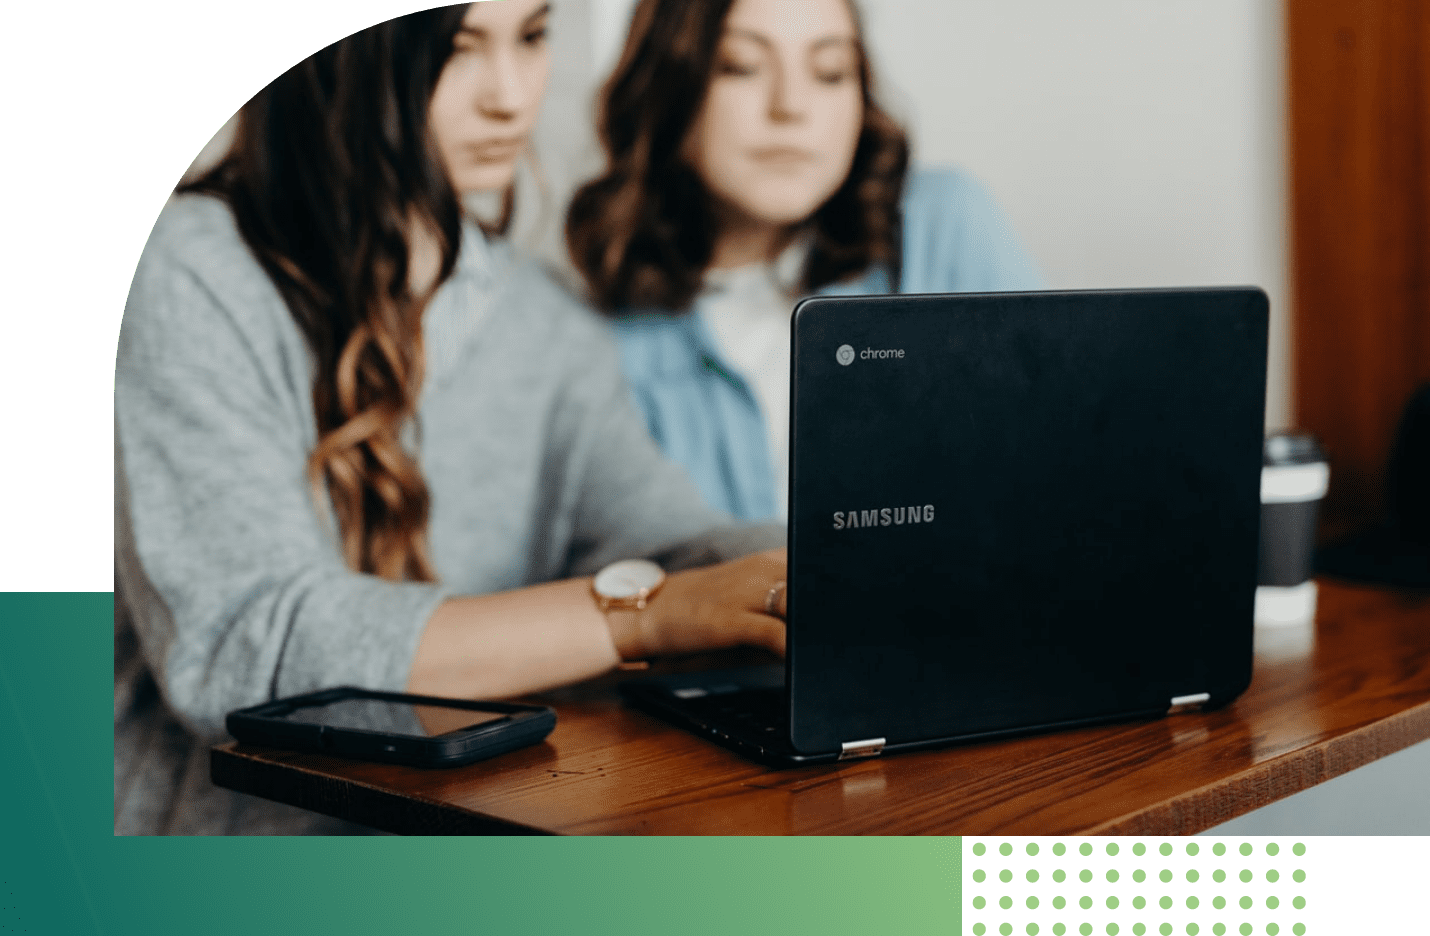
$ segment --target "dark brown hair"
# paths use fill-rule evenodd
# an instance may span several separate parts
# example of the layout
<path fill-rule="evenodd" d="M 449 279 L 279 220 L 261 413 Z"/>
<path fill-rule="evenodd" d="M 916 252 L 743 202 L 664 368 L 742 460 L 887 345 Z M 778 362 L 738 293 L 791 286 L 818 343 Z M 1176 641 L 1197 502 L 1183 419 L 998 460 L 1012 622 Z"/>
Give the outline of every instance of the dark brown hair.
<path fill-rule="evenodd" d="M 427 129 L 429 103 L 468 5 L 461 4 L 399 17 L 342 39 L 291 68 L 244 105 L 232 150 L 216 167 L 178 190 L 216 195 L 230 205 L 240 233 L 278 289 L 312 351 L 315 367 L 312 395 L 319 439 L 307 462 L 309 477 L 320 503 L 324 490 L 332 500 L 344 559 L 351 568 L 394 580 L 433 580 L 426 539 L 430 497 L 418 464 L 401 443 L 401 430 L 415 414 L 423 374 L 422 312 L 436 286 L 417 296 L 408 288 L 412 230 L 428 230 L 440 249 L 439 285 L 453 271 L 461 237 L 461 207 Z"/>
<path fill-rule="evenodd" d="M 621 61 L 602 92 L 597 128 L 609 162 L 605 173 L 577 190 L 568 213 L 566 236 L 572 261 L 585 277 L 595 303 L 604 310 L 661 309 L 676 313 L 687 308 L 699 289 L 714 248 L 717 226 L 710 195 L 694 169 L 683 158 L 682 149 L 711 81 L 724 22 L 734 0 L 640 0 Z M 883 262 L 896 272 L 900 261 L 899 205 L 908 164 L 908 142 L 903 129 L 877 104 L 857 10 L 849 0 L 859 37 L 864 116 L 849 176 L 805 224 L 813 238 L 800 286 L 809 292 Z"/>

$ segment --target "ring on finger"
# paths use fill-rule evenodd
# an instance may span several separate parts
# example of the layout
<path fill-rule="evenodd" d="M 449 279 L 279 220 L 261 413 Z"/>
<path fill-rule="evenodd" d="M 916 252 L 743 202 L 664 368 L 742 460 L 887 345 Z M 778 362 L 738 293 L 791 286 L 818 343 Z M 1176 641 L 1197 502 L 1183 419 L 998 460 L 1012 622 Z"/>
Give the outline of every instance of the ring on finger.
<path fill-rule="evenodd" d="M 766 614 L 773 616 L 781 616 L 777 610 L 779 606 L 779 598 L 786 589 L 786 583 L 783 579 L 773 585 L 769 590 L 766 597 L 764 608 Z"/>

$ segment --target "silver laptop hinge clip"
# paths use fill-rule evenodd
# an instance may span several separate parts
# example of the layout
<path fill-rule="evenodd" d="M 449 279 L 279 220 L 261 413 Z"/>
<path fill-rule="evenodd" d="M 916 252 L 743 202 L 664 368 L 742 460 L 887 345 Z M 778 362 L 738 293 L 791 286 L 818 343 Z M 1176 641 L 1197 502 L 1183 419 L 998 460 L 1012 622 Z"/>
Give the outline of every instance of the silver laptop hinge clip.
<path fill-rule="evenodd" d="M 1200 693 L 1173 697 L 1170 702 L 1170 706 L 1167 712 L 1169 716 L 1192 710 L 1200 709 L 1210 698 L 1209 693 Z"/>
<path fill-rule="evenodd" d="M 838 760 L 846 760 L 877 756 L 882 752 L 886 741 L 883 737 L 841 743 L 841 751 Z"/>

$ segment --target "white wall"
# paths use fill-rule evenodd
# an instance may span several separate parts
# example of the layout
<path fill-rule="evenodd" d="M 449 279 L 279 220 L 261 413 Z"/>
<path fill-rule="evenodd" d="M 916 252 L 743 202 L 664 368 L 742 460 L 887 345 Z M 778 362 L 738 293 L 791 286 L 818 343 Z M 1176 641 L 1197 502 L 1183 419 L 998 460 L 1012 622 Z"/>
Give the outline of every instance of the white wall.
<path fill-rule="evenodd" d="M 990 183 L 1054 286 L 1074 288 L 1238 284 L 1259 284 L 1272 299 L 1273 328 L 1267 421 L 1273 428 L 1290 423 L 1285 318 L 1286 285 L 1282 35 L 1279 3 L 1270 0 L 861 0 L 871 52 L 889 104 L 910 125 L 918 160 L 962 165 Z M 631 0 L 591 0 L 593 65 L 598 72 L 614 63 L 629 15 Z"/>

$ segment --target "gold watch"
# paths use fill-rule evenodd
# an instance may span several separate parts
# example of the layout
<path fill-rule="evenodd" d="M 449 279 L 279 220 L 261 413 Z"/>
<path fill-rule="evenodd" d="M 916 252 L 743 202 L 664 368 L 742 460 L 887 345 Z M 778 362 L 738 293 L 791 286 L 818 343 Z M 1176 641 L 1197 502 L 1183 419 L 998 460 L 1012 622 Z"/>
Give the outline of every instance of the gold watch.
<path fill-rule="evenodd" d="M 592 593 L 600 610 L 604 612 L 614 610 L 644 610 L 648 602 L 659 590 L 665 582 L 666 574 L 656 563 L 642 559 L 631 559 L 616 562 L 606 566 L 597 573 L 591 584 Z"/>

